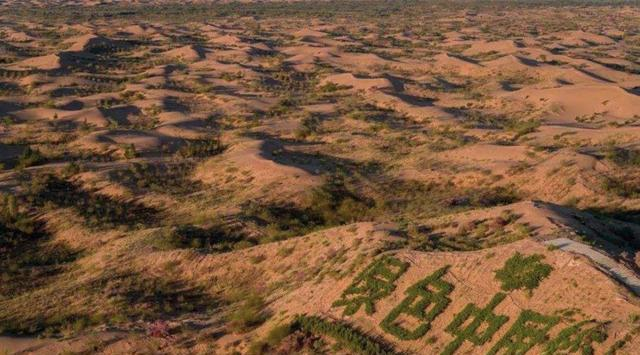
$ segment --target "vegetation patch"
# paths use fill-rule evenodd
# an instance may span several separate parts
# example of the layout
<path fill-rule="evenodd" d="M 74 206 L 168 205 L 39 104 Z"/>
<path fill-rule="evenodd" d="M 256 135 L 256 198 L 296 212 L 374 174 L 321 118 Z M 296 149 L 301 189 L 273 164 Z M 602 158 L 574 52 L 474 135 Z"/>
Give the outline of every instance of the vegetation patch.
<path fill-rule="evenodd" d="M 40 152 L 40 151 L 36 149 L 32 149 L 31 147 L 27 146 L 26 148 L 18 158 L 17 160 L 16 167 L 19 169 L 37 165 L 44 163 L 46 159 Z"/>
<path fill-rule="evenodd" d="M 493 218 L 470 221 L 459 226 L 457 231 L 453 233 L 444 233 L 431 230 L 428 226 L 412 227 L 407 232 L 409 239 L 409 246 L 413 249 L 423 251 L 468 251 L 479 250 L 505 244 L 529 237 L 533 231 L 528 225 L 514 222 L 520 217 L 510 212 L 506 212 L 500 216 Z"/>
<path fill-rule="evenodd" d="M 605 157 L 609 160 L 622 167 L 629 166 L 640 166 L 640 151 L 636 150 L 628 149 L 612 146 L 605 151 Z"/>
<path fill-rule="evenodd" d="M 229 227 L 217 224 L 205 228 L 192 225 L 181 225 L 167 230 L 163 229 L 156 234 L 153 242 L 154 246 L 161 250 L 183 249 L 190 248 L 198 249 L 209 252 L 226 252 L 243 247 L 247 242 L 249 246 L 255 244 L 246 239 L 244 234 Z"/>
<path fill-rule="evenodd" d="M 152 191 L 158 193 L 167 193 L 179 195 L 192 193 L 202 189 L 201 183 L 188 179 L 193 169 L 194 165 L 188 162 L 179 162 L 181 163 L 161 165 L 159 164 L 135 163 L 130 164 L 127 169 L 114 171 L 110 173 L 110 178 L 132 189 L 148 191 Z"/>
<path fill-rule="evenodd" d="M 343 293 L 340 299 L 334 302 L 332 306 L 337 307 L 345 306 L 343 313 L 345 315 L 353 315 L 363 306 L 367 314 L 372 315 L 375 309 L 375 303 L 379 300 L 389 295 L 395 288 L 395 281 L 409 268 L 409 263 L 400 260 L 394 257 L 385 255 L 371 263 L 371 264 L 355 277 L 352 283 Z"/>
<path fill-rule="evenodd" d="M 385 344 L 378 340 L 368 337 L 358 330 L 341 322 L 331 322 L 315 316 L 298 316 L 294 322 L 292 328 L 304 331 L 331 337 L 350 350 L 357 354 L 374 355 L 389 355 L 395 353 L 389 345 Z"/>
<path fill-rule="evenodd" d="M 449 325 L 444 330 L 455 337 L 443 350 L 442 355 L 450 355 L 455 353 L 460 346 L 466 341 L 468 341 L 477 346 L 482 345 L 489 341 L 498 330 L 507 322 L 509 318 L 503 315 L 497 315 L 493 313 L 495 308 L 503 301 L 506 296 L 504 293 L 497 293 L 484 308 L 480 308 L 470 302 L 461 312 L 457 314 Z"/>
<path fill-rule="evenodd" d="M 540 282 L 544 279 L 547 278 L 553 269 L 553 267 L 541 261 L 545 256 L 536 254 L 525 256 L 516 251 L 514 256 L 507 260 L 503 268 L 496 271 L 495 276 L 502 284 L 501 286 L 503 290 L 508 291 L 520 289 L 525 289 L 531 291 L 539 286 Z"/>
<path fill-rule="evenodd" d="M 118 225 L 131 226 L 150 224 L 156 221 L 156 210 L 135 202 L 118 201 L 104 195 L 85 190 L 75 184 L 51 174 L 38 174 L 23 183 L 26 198 L 37 206 L 43 207 L 49 204 L 64 208 L 71 207 L 84 218 L 84 223 L 90 227 L 110 228 Z"/>
<path fill-rule="evenodd" d="M 564 329 L 553 339 L 545 346 L 544 355 L 550 355 L 562 353 L 576 353 L 580 352 L 583 355 L 594 355 L 593 343 L 602 343 L 607 339 L 607 335 L 604 323 L 589 320 L 585 320 L 572 325 Z"/>
<path fill-rule="evenodd" d="M 63 244 L 50 244 L 47 233 L 43 230 L 41 225 L 28 214 L 28 206 L 21 204 L 15 196 L 0 193 L 0 300 L 16 297 L 43 284 L 52 276 L 60 271 L 65 263 L 75 260 L 77 253 Z"/>
<path fill-rule="evenodd" d="M 342 181 L 331 179 L 327 184 L 313 190 L 304 203 L 303 207 L 282 204 L 274 205 L 261 205 L 257 203 L 248 203 L 243 210 L 243 218 L 257 222 L 258 226 L 266 227 L 265 239 L 261 242 L 277 241 L 306 234 L 320 228 L 325 228 L 360 221 L 365 219 L 373 214 L 372 202 L 360 196 L 346 187 Z"/>
<path fill-rule="evenodd" d="M 406 292 L 406 298 L 387 315 L 381 323 L 381 327 L 387 332 L 403 340 L 414 340 L 419 338 L 426 334 L 431 326 L 431 322 L 440 314 L 444 311 L 451 301 L 448 296 L 453 290 L 454 286 L 442 279 L 448 269 L 448 265 L 436 271 L 427 277 L 410 287 Z M 419 323 L 419 325 L 413 329 L 407 329 L 395 321 L 402 316 L 408 316 L 416 318 Z"/>
<path fill-rule="evenodd" d="M 502 339 L 495 344 L 488 353 L 490 355 L 501 354 L 505 353 L 510 354 L 524 354 L 529 351 L 532 347 L 545 341 L 548 331 L 559 322 L 559 318 L 554 316 L 546 316 L 530 310 L 523 310 L 508 332 L 504 335 Z"/>
<path fill-rule="evenodd" d="M 240 303 L 239 307 L 232 311 L 227 317 L 228 325 L 232 331 L 239 333 L 244 333 L 261 324 L 268 318 L 264 310 L 265 306 L 265 301 L 259 296 L 251 294 Z"/>
<path fill-rule="evenodd" d="M 184 145 L 177 150 L 176 155 L 182 158 L 202 157 L 210 157 L 219 154 L 223 152 L 225 148 L 220 139 L 214 138 L 207 139 L 190 141 L 189 141 Z"/>

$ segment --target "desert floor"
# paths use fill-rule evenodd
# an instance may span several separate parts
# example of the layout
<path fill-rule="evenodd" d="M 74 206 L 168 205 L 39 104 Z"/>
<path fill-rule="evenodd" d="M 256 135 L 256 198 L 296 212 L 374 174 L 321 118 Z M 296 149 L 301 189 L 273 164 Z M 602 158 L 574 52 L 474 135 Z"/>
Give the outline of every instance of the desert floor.
<path fill-rule="evenodd" d="M 640 6 L 614 1 L 586 5 L 575 2 L 351 1 L 232 3 L 149 1 L 0 1 L 0 354 L 351 354 L 593 354 L 637 354 L 640 337 Z"/>

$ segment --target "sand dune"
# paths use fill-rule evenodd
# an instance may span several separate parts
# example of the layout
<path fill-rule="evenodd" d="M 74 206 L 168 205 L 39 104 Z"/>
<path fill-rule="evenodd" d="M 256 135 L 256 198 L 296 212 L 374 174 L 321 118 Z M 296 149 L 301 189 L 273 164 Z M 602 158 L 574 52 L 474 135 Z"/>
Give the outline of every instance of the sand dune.
<path fill-rule="evenodd" d="M 549 115 L 554 118 L 553 122 L 562 123 L 572 123 L 581 117 L 596 115 L 615 120 L 621 120 L 633 118 L 637 113 L 636 108 L 640 103 L 640 96 L 632 94 L 616 85 L 573 85 L 547 89 L 523 89 L 511 95 L 543 107 L 549 111 Z"/>
<path fill-rule="evenodd" d="M 544 2 L 444 2 L 406 1 L 289 2 L 138 0 L 0 0 L 0 354 L 324 354 L 371 353 L 442 354 L 555 353 L 634 354 L 639 347 L 640 211 L 640 35 L 636 31 L 640 10 L 636 4 Z M 436 305 L 422 312 L 420 301 Z M 467 317 L 488 317 L 478 325 Z"/>

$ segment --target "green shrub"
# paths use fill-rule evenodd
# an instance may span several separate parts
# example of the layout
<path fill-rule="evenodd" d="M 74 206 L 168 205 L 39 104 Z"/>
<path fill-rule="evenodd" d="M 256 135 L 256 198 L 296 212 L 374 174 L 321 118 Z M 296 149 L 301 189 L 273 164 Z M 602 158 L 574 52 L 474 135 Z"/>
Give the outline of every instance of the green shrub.
<path fill-rule="evenodd" d="M 136 162 L 129 165 L 127 169 L 117 170 L 110 172 L 109 176 L 111 180 L 121 183 L 131 189 L 151 191 L 158 193 L 167 193 L 179 195 L 192 193 L 197 191 L 203 187 L 199 182 L 190 180 L 189 177 L 195 166 L 188 162 L 184 162 L 172 164 L 158 164 L 138 163 Z"/>
<path fill-rule="evenodd" d="M 301 316 L 297 316 L 291 328 L 297 329 L 311 333 L 331 337 L 345 347 L 357 354 L 370 355 L 390 355 L 395 353 L 390 346 L 379 341 L 366 336 L 356 329 L 349 326 L 343 323 L 327 321 L 317 316 Z"/>
<path fill-rule="evenodd" d="M 454 286 L 442 279 L 448 269 L 448 265 L 436 271 L 430 275 L 407 289 L 406 294 L 406 298 L 387 315 L 380 324 L 385 331 L 403 340 L 415 340 L 426 334 L 430 328 L 433 321 L 436 317 L 444 311 L 451 301 L 447 296 L 453 291 Z M 416 318 L 418 326 L 411 330 L 408 330 L 400 324 L 393 323 L 403 314 Z"/>
<path fill-rule="evenodd" d="M 132 159 L 137 157 L 138 155 L 134 144 L 128 144 L 124 146 L 124 157 L 127 159 Z"/>
<path fill-rule="evenodd" d="M 154 222 L 157 211 L 136 202 L 115 200 L 108 196 L 85 190 L 79 186 L 66 180 L 50 174 L 31 175 L 28 180 L 23 182 L 23 187 L 27 199 L 39 207 L 44 207 L 50 203 L 60 207 L 73 207 L 77 213 L 83 217 L 86 225 L 90 227 L 102 227 L 109 228 L 116 225 L 135 226 Z"/>
<path fill-rule="evenodd" d="M 191 225 L 181 225 L 168 230 L 161 230 L 157 235 L 153 242 L 154 246 L 161 250 L 185 249 L 190 248 L 199 249 L 210 252 L 227 252 L 235 249 L 235 245 L 244 240 L 245 236 L 241 233 L 230 229 L 222 225 L 214 225 L 204 228 Z"/>
<path fill-rule="evenodd" d="M 27 146 L 26 148 L 18 158 L 16 167 L 20 169 L 21 168 L 26 168 L 32 166 L 41 164 L 46 161 L 45 157 L 41 154 L 39 150 L 30 148 L 32 147 Z"/>
<path fill-rule="evenodd" d="M 376 302 L 380 299 L 389 295 L 395 288 L 395 281 L 408 269 L 409 264 L 391 256 L 385 255 L 372 262 L 369 266 L 356 276 L 351 284 L 342 294 L 341 298 L 332 304 L 333 307 L 338 307 L 345 306 L 343 315 L 353 315 L 363 306 L 367 314 L 371 315 L 374 311 Z"/>
<path fill-rule="evenodd" d="M 606 191 L 612 193 L 617 196 L 625 198 L 634 199 L 640 197 L 640 187 L 638 178 L 634 176 L 604 176 L 602 182 L 602 188 Z"/>
<path fill-rule="evenodd" d="M 534 346 L 546 341 L 548 331 L 559 322 L 559 318 L 554 316 L 546 316 L 530 310 L 524 310 L 506 334 L 491 349 L 487 355 L 504 354 L 525 354 Z"/>
<path fill-rule="evenodd" d="M 282 204 L 265 206 L 252 202 L 244 206 L 243 211 L 244 217 L 254 221 L 266 229 L 266 237 L 265 242 L 277 241 L 309 233 L 317 229 L 329 227 L 364 220 L 374 213 L 373 202 L 361 197 L 347 188 L 343 182 L 338 179 L 330 179 L 328 183 L 318 188 L 314 189 L 304 203 L 303 207 Z"/>
<path fill-rule="evenodd" d="M 564 329 L 552 340 L 548 343 L 544 351 L 544 355 L 552 355 L 560 353 L 575 353 L 579 352 L 583 355 L 594 355 L 594 350 L 592 345 L 594 342 L 601 343 L 607 339 L 607 334 L 603 323 L 587 320 L 572 325 Z"/>
<path fill-rule="evenodd" d="M 481 309 L 474 304 L 470 303 L 460 312 L 459 312 L 444 330 L 455 337 L 445 348 L 441 354 L 444 355 L 453 355 L 466 340 L 477 346 L 482 345 L 489 341 L 498 330 L 507 322 L 509 318 L 503 315 L 497 315 L 493 313 L 494 309 L 506 298 L 506 294 L 497 292 L 485 307 Z M 478 334 L 479 328 L 483 330 Z"/>
<path fill-rule="evenodd" d="M 264 322 L 267 318 L 264 311 L 265 303 L 263 299 L 256 295 L 249 295 L 241 304 L 240 306 L 229 314 L 227 318 L 229 328 L 234 332 L 243 333 L 248 331 Z"/>
<path fill-rule="evenodd" d="M 184 145 L 177 150 L 176 155 L 183 158 L 200 157 L 208 157 L 213 156 L 219 154 L 223 152 L 225 148 L 220 139 L 214 138 L 201 140 L 189 141 Z"/>
<path fill-rule="evenodd" d="M 609 146 L 605 152 L 605 157 L 609 160 L 620 166 L 640 166 L 640 151 L 636 150 L 627 149 L 613 146 Z"/>
<path fill-rule="evenodd" d="M 554 267 L 540 261 L 545 257 L 542 255 L 536 254 L 524 256 L 517 251 L 514 256 L 507 260 L 503 268 L 496 271 L 496 277 L 502 284 L 502 289 L 506 291 L 521 289 L 526 289 L 530 291 L 538 287 L 542 280 L 549 276 Z"/>
<path fill-rule="evenodd" d="M 274 327 L 269 331 L 265 338 L 255 342 L 251 344 L 247 352 L 248 355 L 257 355 L 268 354 L 273 353 L 273 349 L 281 343 L 283 339 L 290 335 L 293 331 L 292 324 L 282 324 Z"/>

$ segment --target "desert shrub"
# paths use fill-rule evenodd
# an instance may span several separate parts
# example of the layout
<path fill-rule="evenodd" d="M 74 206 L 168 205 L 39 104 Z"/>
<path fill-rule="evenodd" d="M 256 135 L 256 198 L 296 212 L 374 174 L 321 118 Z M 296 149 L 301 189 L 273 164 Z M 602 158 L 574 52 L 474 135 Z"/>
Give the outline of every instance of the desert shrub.
<path fill-rule="evenodd" d="M 182 162 L 174 164 L 161 164 L 131 163 L 127 169 L 112 171 L 109 176 L 111 180 L 119 182 L 132 189 L 139 189 L 158 193 L 183 194 L 188 194 L 197 191 L 202 187 L 200 183 L 190 180 L 189 177 L 195 166 L 188 162 Z"/>
<path fill-rule="evenodd" d="M 327 183 L 320 188 L 313 189 L 311 196 L 307 202 L 308 207 L 311 213 L 321 218 L 325 225 L 337 225 L 354 222 L 365 219 L 370 213 L 374 203 L 350 190 L 342 180 L 338 178 L 331 178 Z"/>
<path fill-rule="evenodd" d="M 489 341 L 493 336 L 509 319 L 507 316 L 494 314 L 494 309 L 506 298 L 506 294 L 502 293 L 497 293 L 484 308 L 480 308 L 474 304 L 470 303 L 461 311 L 459 312 L 444 330 L 455 337 L 445 348 L 441 354 L 444 355 L 453 355 L 466 340 L 477 346 L 482 345 Z M 481 332 L 477 331 L 481 328 Z"/>
<path fill-rule="evenodd" d="M 520 217 L 510 212 L 494 218 L 470 221 L 460 225 L 455 233 L 434 232 L 425 226 L 409 230 L 408 235 L 409 238 L 408 243 L 412 249 L 424 251 L 468 251 L 484 249 L 505 244 L 528 237 L 531 231 L 527 224 L 513 223 Z"/>
<path fill-rule="evenodd" d="M 282 204 L 274 205 L 263 205 L 253 202 L 247 204 L 243 209 L 243 217 L 256 222 L 266 230 L 266 237 L 263 242 L 275 241 L 306 234 L 320 228 L 324 228 L 364 220 L 374 213 L 373 202 L 360 196 L 346 187 L 342 181 L 331 179 L 327 183 L 319 188 L 315 188 L 304 202 L 304 206 L 300 207 L 293 205 Z"/>
<path fill-rule="evenodd" d="M 285 96 L 279 100 L 277 104 L 271 107 L 267 113 L 270 116 L 281 116 L 286 114 L 292 111 L 298 104 L 297 100 L 292 97 L 294 96 Z"/>
<path fill-rule="evenodd" d="M 319 335 L 329 336 L 345 347 L 357 354 L 372 355 L 382 355 L 395 353 L 390 346 L 376 339 L 373 339 L 365 335 L 357 329 L 340 322 L 330 322 L 316 316 L 305 316 L 301 315 L 296 318 L 292 326 L 293 329 L 297 329 Z"/>
<path fill-rule="evenodd" d="M 530 310 L 523 310 L 518 318 L 507 333 L 494 345 L 488 353 L 490 355 L 501 354 L 505 353 L 510 354 L 525 354 L 534 346 L 546 341 L 548 331 L 559 322 L 559 318 L 554 316 L 546 316 Z"/>
<path fill-rule="evenodd" d="M 291 334 L 292 330 L 291 324 L 282 324 L 284 325 L 279 325 L 272 328 L 267 335 L 265 339 L 266 343 L 272 346 L 279 344 L 281 340 L 285 338 L 287 335 Z"/>
<path fill-rule="evenodd" d="M 15 297 L 26 291 L 43 284 L 46 280 L 43 276 L 51 276 L 60 271 L 63 265 L 75 259 L 78 254 L 63 243 L 49 243 L 49 236 L 44 231 L 40 224 L 29 215 L 29 206 L 14 195 L 0 193 L 0 299 L 7 297 Z"/>
<path fill-rule="evenodd" d="M 253 202 L 251 202 L 243 207 L 243 218 L 251 220 L 257 223 L 260 227 L 264 228 L 264 237 L 260 242 L 269 242 L 281 240 L 292 237 L 306 234 L 324 225 L 323 220 L 305 209 L 290 205 L 263 205 Z"/>
<path fill-rule="evenodd" d="M 365 312 L 370 315 L 375 311 L 375 303 L 382 298 L 388 296 L 395 288 L 395 281 L 408 269 L 409 264 L 391 256 L 385 255 L 375 260 L 354 278 L 352 282 L 342 294 L 340 299 L 336 300 L 332 305 L 334 307 L 340 307 L 345 306 L 343 315 L 353 315 L 364 306 Z"/>
<path fill-rule="evenodd" d="M 604 190 L 617 196 L 625 198 L 632 198 L 634 199 L 640 197 L 640 184 L 638 184 L 638 177 L 634 176 L 604 176 L 601 185 Z"/>
<path fill-rule="evenodd" d="M 448 296 L 453 290 L 453 285 L 441 279 L 447 271 L 448 267 L 444 267 L 437 270 L 427 277 L 407 289 L 406 294 L 406 298 L 387 315 L 380 324 L 385 331 L 403 340 L 415 340 L 426 334 L 430 328 L 434 319 L 444 311 L 451 301 Z M 410 330 L 395 322 L 402 314 L 416 318 L 418 326 Z"/>
<path fill-rule="evenodd" d="M 553 339 L 545 346 L 544 355 L 551 355 L 561 353 L 575 353 L 579 352 L 583 355 L 594 355 L 594 350 L 592 345 L 594 342 L 601 343 L 606 340 L 607 336 L 604 324 L 593 321 L 585 320 L 572 325 L 564 329 Z"/>
<path fill-rule="evenodd" d="M 244 234 L 222 225 L 215 225 L 204 228 L 191 225 L 182 225 L 166 230 L 161 230 L 153 241 L 153 245 L 157 248 L 161 250 L 183 249 L 188 248 L 200 249 L 209 252 L 227 252 L 235 249 L 235 245 L 242 241 L 246 240 Z"/>
<path fill-rule="evenodd" d="M 318 91 L 322 92 L 323 93 L 331 93 L 344 89 L 348 88 L 348 87 L 341 85 L 336 84 L 332 82 L 328 82 L 323 85 L 318 87 Z"/>
<path fill-rule="evenodd" d="M 45 157 L 41 154 L 39 150 L 30 148 L 32 147 L 27 146 L 26 148 L 18 158 L 16 166 L 18 168 L 24 168 L 44 163 L 46 161 Z"/>
<path fill-rule="evenodd" d="M 35 227 L 35 223 L 31 217 L 25 212 L 23 207 L 19 206 L 16 196 L 2 193 L 0 193 L 0 252 L 4 252 L 20 243 L 34 233 Z"/>
<path fill-rule="evenodd" d="M 219 154 L 223 152 L 225 148 L 220 139 L 214 138 L 199 140 L 191 141 L 187 141 L 186 145 L 181 146 L 176 153 L 176 155 L 183 158 L 200 157 L 208 157 L 213 156 Z"/>
<path fill-rule="evenodd" d="M 439 152 L 458 148 L 476 141 L 473 137 L 466 135 L 464 131 L 452 128 L 451 125 L 439 128 L 435 128 L 427 132 L 427 135 L 430 139 L 426 147 L 435 152 Z"/>
<path fill-rule="evenodd" d="M 505 124 L 504 129 L 515 133 L 514 139 L 518 139 L 522 136 L 535 132 L 542 122 L 534 119 L 524 120 L 511 119 Z"/>
<path fill-rule="evenodd" d="M 134 144 L 128 144 L 124 146 L 124 150 L 123 154 L 126 159 L 132 159 L 137 157 L 138 155 Z"/>
<path fill-rule="evenodd" d="M 238 333 L 244 333 L 261 324 L 268 318 L 264 311 L 265 301 L 259 296 L 252 294 L 242 301 L 240 305 L 227 316 L 228 325 L 231 330 Z"/>
<path fill-rule="evenodd" d="M 375 209 L 369 211 L 369 215 L 400 215 L 405 218 L 417 216 L 422 217 L 432 217 L 444 214 L 476 207 L 489 207 L 513 203 L 521 199 L 518 190 L 512 185 L 488 187 L 467 188 L 463 189 L 450 182 L 433 182 L 425 183 L 420 181 L 410 180 L 386 179 L 376 183 L 374 197 L 375 203 Z"/>
<path fill-rule="evenodd" d="M 68 336 L 78 333 L 89 327 L 106 323 L 112 325 L 132 320 L 156 320 L 160 317 L 173 317 L 183 313 L 195 311 L 202 311 L 206 308 L 217 306 L 218 302 L 216 298 L 204 294 L 200 289 L 191 287 L 179 282 L 151 278 L 135 273 L 126 273 L 110 270 L 74 291 L 86 297 L 96 290 L 100 290 L 101 296 L 106 297 L 111 306 L 100 310 L 100 313 L 76 307 L 59 307 L 35 316 L 27 314 L 3 314 L 0 310 L 0 333 L 31 335 L 42 334 L 49 337 L 61 335 Z"/>
<path fill-rule="evenodd" d="M 464 118 L 463 127 L 467 128 L 488 129 L 501 129 L 505 128 L 507 123 L 509 119 L 505 116 L 485 113 L 481 111 L 477 110 L 464 110 Z"/>
<path fill-rule="evenodd" d="M 609 160 L 620 166 L 640 166 L 640 151 L 622 148 L 620 147 L 611 146 L 606 149 L 605 153 L 605 157 Z"/>
<path fill-rule="evenodd" d="M 497 187 L 489 188 L 485 189 L 469 190 L 466 192 L 467 203 L 472 206 L 484 207 L 488 207 L 509 204 L 519 201 L 519 195 L 514 186 L 499 186 Z"/>
<path fill-rule="evenodd" d="M 554 267 L 540 261 L 545 257 L 539 254 L 524 256 L 517 251 L 511 258 L 507 260 L 503 268 L 496 271 L 494 276 L 502 283 L 501 288 L 506 291 L 521 289 L 525 289 L 530 291 L 538 287 L 541 281 L 549 276 Z"/>
<path fill-rule="evenodd" d="M 622 339 L 618 340 L 610 346 L 610 347 L 605 353 L 605 355 L 613 355 L 617 354 L 619 350 L 623 348 L 636 336 L 640 333 L 640 327 L 635 327 L 625 335 Z"/>
<path fill-rule="evenodd" d="M 74 161 L 69 163 L 62 169 L 61 174 L 66 178 L 72 177 L 73 176 L 79 173 L 83 170 L 83 166 L 82 166 L 78 163 Z"/>
<path fill-rule="evenodd" d="M 105 195 L 85 190 L 73 183 L 50 174 L 33 175 L 28 181 L 23 182 L 26 198 L 37 206 L 43 207 L 49 203 L 65 208 L 70 207 L 83 217 L 86 225 L 90 227 L 103 227 L 108 228 L 117 225 L 133 226 L 155 222 L 156 210 L 135 202 L 119 201 Z"/>
<path fill-rule="evenodd" d="M 301 121 L 300 126 L 295 132 L 296 138 L 300 139 L 304 139 L 313 134 L 318 132 L 320 128 L 321 122 L 320 118 L 314 115 L 308 115 L 303 117 Z"/>
<path fill-rule="evenodd" d="M 268 332 L 265 338 L 251 344 L 247 352 L 250 355 L 255 355 L 268 354 L 273 353 L 273 349 L 281 343 L 283 339 L 290 335 L 293 331 L 292 324 L 288 323 L 275 326 Z"/>
<path fill-rule="evenodd" d="M 33 319 L 22 321 L 4 322 L 0 320 L 0 334 L 4 334 L 25 336 L 41 335 L 50 336 L 64 336 L 69 337 L 77 334 L 89 327 L 98 324 L 99 318 L 91 317 L 87 314 L 69 313 L 61 313 L 46 317 L 40 317 Z"/>
<path fill-rule="evenodd" d="M 85 286 L 84 290 L 90 293 L 94 290 L 100 290 L 116 307 L 117 315 L 126 319 L 152 320 L 161 317 L 169 317 L 191 312 L 200 312 L 216 307 L 220 304 L 220 300 L 208 294 L 200 287 L 194 287 L 184 282 L 172 280 L 165 278 L 157 278 L 135 272 L 109 270 Z"/>

